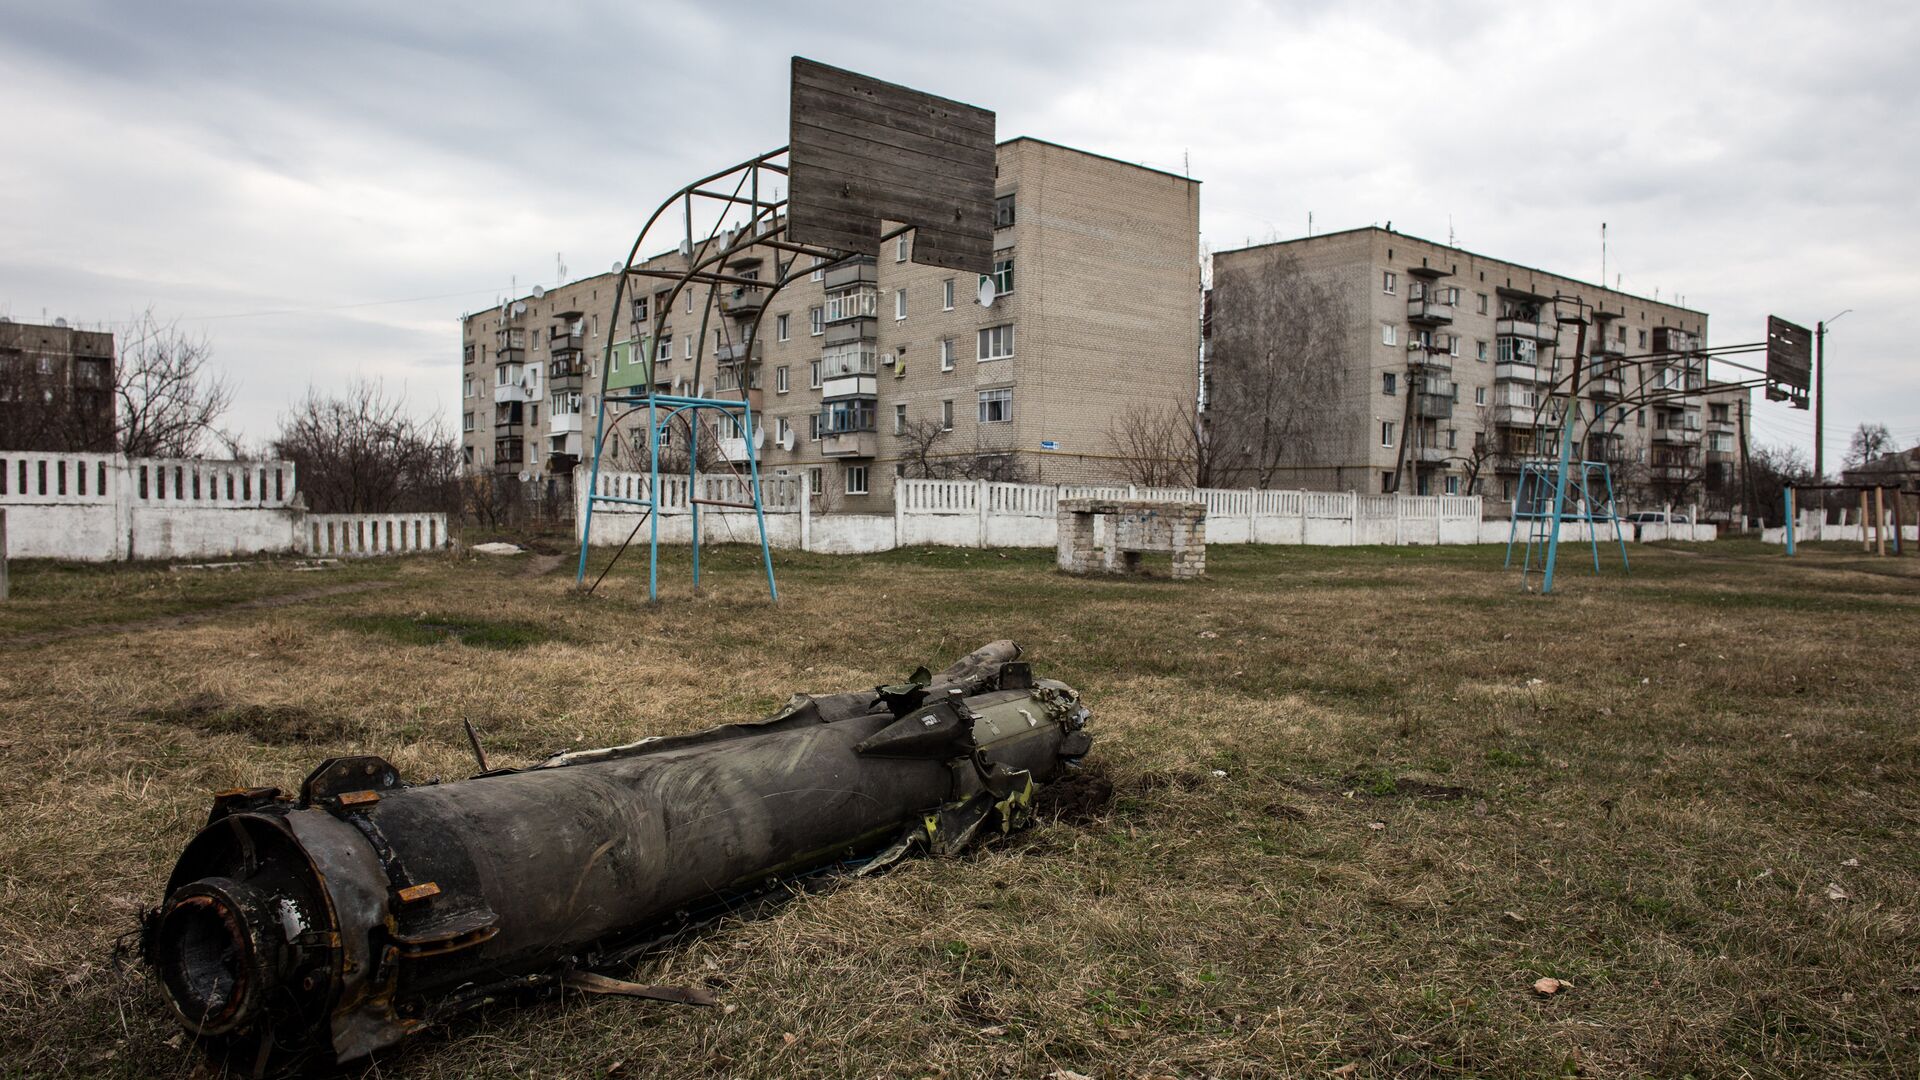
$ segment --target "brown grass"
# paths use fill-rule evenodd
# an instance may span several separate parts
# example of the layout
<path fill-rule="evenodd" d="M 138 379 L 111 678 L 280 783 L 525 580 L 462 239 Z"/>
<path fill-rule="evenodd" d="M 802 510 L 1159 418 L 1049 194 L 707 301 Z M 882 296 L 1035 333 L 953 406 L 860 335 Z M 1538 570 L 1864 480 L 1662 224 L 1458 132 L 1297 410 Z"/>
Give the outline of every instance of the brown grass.
<path fill-rule="evenodd" d="M 1213 549 L 1205 583 L 1071 579 L 1053 573 L 1048 554 L 911 550 L 867 559 L 781 558 L 783 603 L 767 605 L 746 550 L 710 553 L 706 596 L 690 598 L 682 560 L 662 570 L 669 602 L 647 607 L 643 563 L 623 563 L 591 601 L 570 594 L 567 572 L 525 579 L 514 562 L 402 560 L 347 571 L 392 587 L 267 609 L 221 605 L 340 580 L 265 567 L 224 575 L 207 598 L 160 596 L 159 606 L 220 612 L 204 622 L 15 647 L 3 635 L 122 621 L 156 585 L 151 576 L 16 566 L 16 603 L 0 615 L 0 1043 L 7 1072 L 179 1076 L 195 1068 L 144 977 L 114 965 L 111 950 L 204 816 L 210 790 L 244 783 L 295 786 L 308 765 L 337 750 L 383 753 L 416 779 L 471 771 L 460 720 L 473 719 L 498 762 L 764 714 L 792 692 L 868 686 L 1005 635 L 1027 644 L 1038 671 L 1077 684 L 1096 711 L 1095 774 L 1036 829 L 960 860 L 910 862 L 883 876 L 802 895 L 763 918 L 728 923 L 650 962 L 638 978 L 709 984 L 731 1012 L 573 998 L 481 1013 L 378 1059 L 377 1075 L 1043 1076 L 1058 1067 L 1109 1077 L 1319 1075 L 1352 1062 L 1357 1076 L 1920 1075 L 1920 740 L 1913 725 L 1920 577 L 1905 563 L 1827 548 L 1794 559 L 1731 543 L 1634 551 L 1633 574 L 1564 572 L 1556 597 L 1525 595 L 1494 549 Z M 1528 989 L 1542 975 L 1573 984 L 1551 999 Z"/>

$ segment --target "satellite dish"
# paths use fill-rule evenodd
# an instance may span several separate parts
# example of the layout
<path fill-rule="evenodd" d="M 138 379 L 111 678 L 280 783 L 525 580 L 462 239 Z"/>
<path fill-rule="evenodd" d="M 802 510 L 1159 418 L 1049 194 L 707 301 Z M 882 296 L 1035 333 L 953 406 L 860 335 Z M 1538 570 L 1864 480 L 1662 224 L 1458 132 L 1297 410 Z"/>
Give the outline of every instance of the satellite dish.
<path fill-rule="evenodd" d="M 527 305 L 525 301 L 515 301 L 513 305 L 513 314 L 517 317 L 525 314 L 527 310 Z"/>
<path fill-rule="evenodd" d="M 536 300 L 543 298 L 546 291 L 543 286 L 535 285 L 532 290 L 531 295 Z"/>
<path fill-rule="evenodd" d="M 992 279 L 988 277 L 983 277 L 980 282 L 977 294 L 978 303 L 984 307 L 991 307 L 997 295 Z"/>
<path fill-rule="evenodd" d="M 692 253 L 692 245 L 690 239 L 683 239 L 679 245 L 678 252 L 682 258 L 690 258 Z"/>
<path fill-rule="evenodd" d="M 626 265 L 623 261 L 615 260 L 612 265 L 610 272 L 615 273 L 620 273 L 625 269 Z"/>
<path fill-rule="evenodd" d="M 782 450 L 790 451 L 794 448 L 796 440 L 795 433 L 790 429 L 783 434 L 778 441 L 778 444 Z"/>
<path fill-rule="evenodd" d="M 518 473 L 518 479 L 522 482 L 528 482 L 531 478 L 531 472 L 523 470 Z"/>

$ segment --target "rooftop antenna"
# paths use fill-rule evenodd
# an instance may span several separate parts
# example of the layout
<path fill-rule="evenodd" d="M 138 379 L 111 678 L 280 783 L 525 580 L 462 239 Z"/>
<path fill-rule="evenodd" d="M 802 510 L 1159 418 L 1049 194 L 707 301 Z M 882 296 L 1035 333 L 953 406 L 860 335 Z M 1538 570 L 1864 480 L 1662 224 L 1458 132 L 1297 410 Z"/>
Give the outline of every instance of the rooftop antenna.
<path fill-rule="evenodd" d="M 556 252 L 556 283 L 564 283 L 567 278 L 567 269 L 562 253 Z"/>
<path fill-rule="evenodd" d="M 1314 220 L 1314 215 L 1313 211 L 1309 210 L 1307 216 L 1307 236 L 1310 237 L 1313 235 Z"/>
<path fill-rule="evenodd" d="M 1456 237 L 1453 220 L 1451 214 L 1449 214 L 1449 234 L 1448 246 L 1451 247 L 1457 246 L 1456 241 Z"/>
<path fill-rule="evenodd" d="M 1602 265 L 1600 278 L 1603 288 L 1607 269 L 1607 222 L 1602 222 L 1600 229 Z"/>

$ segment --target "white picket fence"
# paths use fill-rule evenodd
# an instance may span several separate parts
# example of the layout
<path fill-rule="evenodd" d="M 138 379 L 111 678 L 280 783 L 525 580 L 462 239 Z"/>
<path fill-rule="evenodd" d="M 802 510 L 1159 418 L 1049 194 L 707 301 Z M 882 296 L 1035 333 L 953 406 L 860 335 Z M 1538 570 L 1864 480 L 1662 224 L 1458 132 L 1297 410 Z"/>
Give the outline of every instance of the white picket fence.
<path fill-rule="evenodd" d="M 213 558 L 272 553 L 335 555 L 391 554 L 444 547 L 449 538 L 444 514 L 374 515 L 309 515 L 298 495 L 295 466 L 289 462 L 132 458 L 116 454 L 0 452 L 0 507 L 7 509 L 9 554 L 13 557 L 105 561 L 147 558 Z"/>

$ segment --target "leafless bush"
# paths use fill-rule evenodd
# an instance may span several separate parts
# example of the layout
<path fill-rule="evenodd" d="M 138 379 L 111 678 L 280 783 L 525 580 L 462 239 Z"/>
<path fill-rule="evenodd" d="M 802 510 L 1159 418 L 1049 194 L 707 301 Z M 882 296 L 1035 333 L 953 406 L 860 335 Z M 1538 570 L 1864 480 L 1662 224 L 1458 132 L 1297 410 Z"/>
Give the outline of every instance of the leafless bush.
<path fill-rule="evenodd" d="M 378 382 L 354 381 L 341 396 L 324 396 L 312 388 L 291 413 L 281 418 L 279 430 L 269 447 L 277 457 L 295 463 L 300 489 L 306 494 L 311 508 L 321 512 L 380 512 L 422 510 L 454 511 L 460 507 L 459 444 L 438 422 L 424 422 L 409 414 L 401 397 L 388 397 Z"/>

